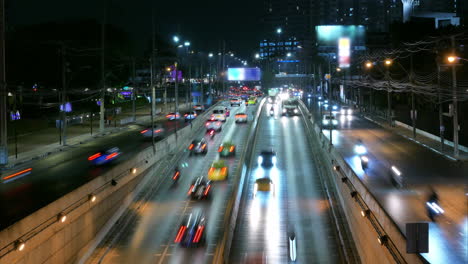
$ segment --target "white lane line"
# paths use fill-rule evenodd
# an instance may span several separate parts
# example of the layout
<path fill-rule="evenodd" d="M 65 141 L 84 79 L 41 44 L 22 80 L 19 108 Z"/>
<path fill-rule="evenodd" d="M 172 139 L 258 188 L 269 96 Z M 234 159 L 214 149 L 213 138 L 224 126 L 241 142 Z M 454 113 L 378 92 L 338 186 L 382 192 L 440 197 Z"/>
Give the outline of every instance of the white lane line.
<path fill-rule="evenodd" d="M 165 257 L 167 253 L 169 246 L 166 246 L 162 254 L 160 259 L 159 260 L 158 264 L 162 264 Z"/>

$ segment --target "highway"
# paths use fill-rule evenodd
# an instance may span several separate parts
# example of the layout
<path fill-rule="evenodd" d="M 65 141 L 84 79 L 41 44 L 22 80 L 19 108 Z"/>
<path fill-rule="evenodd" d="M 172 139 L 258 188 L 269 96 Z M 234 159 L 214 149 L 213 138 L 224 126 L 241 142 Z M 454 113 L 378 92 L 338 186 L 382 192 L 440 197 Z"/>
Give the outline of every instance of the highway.
<path fill-rule="evenodd" d="M 338 115 L 339 124 L 337 128 L 332 131 L 332 140 L 333 144 L 365 184 L 396 223 L 402 232 L 405 233 L 405 224 L 411 222 L 430 222 L 429 241 L 429 253 L 421 254 L 431 263 L 468 263 L 468 234 L 467 189 L 468 162 L 454 162 L 422 146 L 400 136 L 392 133 L 355 113 L 349 117 Z M 429 186 L 433 187 L 438 193 L 441 205 L 445 211 L 444 216 L 431 223 L 427 215 L 425 203 L 429 192 Z M 358 156 L 353 149 L 360 138 L 368 150 L 369 166 L 364 172 L 361 166 Z M 399 189 L 392 184 L 389 176 L 391 166 L 396 166 L 402 174 L 407 188 Z M 309 98 L 304 101 L 313 114 L 313 119 L 321 121 L 318 103 L 315 98 Z M 323 129 L 323 135 L 329 138 L 329 129 Z"/>
<path fill-rule="evenodd" d="M 280 108 L 276 107 L 274 118 L 268 115 L 270 105 L 265 104 L 267 110 L 262 113 L 259 122 L 259 130 L 253 150 L 253 154 L 245 184 L 231 250 L 231 257 L 229 263 L 289 263 L 288 235 L 295 231 L 297 238 L 297 263 L 344 263 L 334 227 L 330 218 L 330 205 L 326 197 L 325 192 L 318 174 L 311 147 L 307 140 L 303 123 L 299 117 L 282 117 L 278 115 Z M 277 164 L 271 168 L 259 166 L 257 161 L 260 151 L 272 149 L 276 152 Z M 258 192 L 254 198 L 254 186 L 255 180 L 263 177 L 269 177 L 274 183 L 275 192 Z"/>
<path fill-rule="evenodd" d="M 257 107 L 253 106 L 248 106 L 248 110 L 244 104 L 240 107 L 231 107 L 231 115 L 223 125 L 222 131 L 211 140 L 207 137 L 203 128 L 198 137 L 206 137 L 208 142 L 208 153 L 204 155 L 197 155 L 189 156 L 188 152 L 183 153 L 177 164 L 185 164 L 186 167 L 179 166 L 181 170 L 181 177 L 175 185 L 172 181 L 172 169 L 168 175 L 153 175 L 153 177 L 165 177 L 160 181 L 160 185 L 145 204 L 137 211 L 138 217 L 126 225 L 118 224 L 124 223 L 126 219 L 120 219 L 107 235 L 86 263 L 210 263 L 213 258 L 213 254 L 217 244 L 222 235 L 222 225 L 227 202 L 232 191 L 233 181 L 233 174 L 240 162 L 239 158 L 240 154 L 245 147 L 245 143 L 248 132 L 248 124 L 236 124 L 233 117 L 236 113 L 246 111 L 251 118 Z M 217 150 L 220 144 L 227 140 L 232 140 L 236 146 L 236 156 L 225 159 L 229 167 L 230 175 L 226 181 L 214 182 L 210 198 L 202 201 L 192 200 L 186 195 L 193 179 L 200 176 L 206 177 L 211 163 L 219 157 Z M 183 248 L 174 243 L 182 218 L 194 210 L 203 210 L 207 219 L 206 230 L 206 241 L 204 247 L 194 248 Z M 132 204 L 129 210 L 134 210 Z"/>
<path fill-rule="evenodd" d="M 80 186 L 104 173 L 120 160 L 124 160 L 128 158 L 151 145 L 151 140 L 145 140 L 139 132 L 145 128 L 149 128 L 151 124 L 146 123 L 138 125 L 130 125 L 129 129 L 124 131 L 98 138 L 68 150 L 50 155 L 43 159 L 30 162 L 19 167 L 8 171 L 2 171 L 2 177 L 16 173 L 25 169 L 33 168 L 30 174 L 16 180 L 0 184 L 0 230 L 2 230 L 10 225 L 52 202 Z M 91 166 L 87 158 L 91 155 L 99 151 L 117 146 L 121 150 L 122 154 L 113 164 L 107 164 L 104 166 Z M 156 120 L 155 124 L 164 127 L 167 134 L 173 133 L 176 128 L 181 128 L 189 124 L 183 121 L 183 117 L 178 121 L 168 121 L 165 117 L 161 117 Z"/>

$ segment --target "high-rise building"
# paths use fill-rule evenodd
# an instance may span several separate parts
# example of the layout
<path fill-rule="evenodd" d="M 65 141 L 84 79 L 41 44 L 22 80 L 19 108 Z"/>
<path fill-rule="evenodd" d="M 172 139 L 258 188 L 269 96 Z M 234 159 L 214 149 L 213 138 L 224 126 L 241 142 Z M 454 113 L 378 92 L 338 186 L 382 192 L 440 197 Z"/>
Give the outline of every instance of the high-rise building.
<path fill-rule="evenodd" d="M 271 33 L 264 37 L 272 37 L 276 34 L 276 30 L 281 27 L 282 34 L 288 37 L 295 37 L 301 39 L 305 39 L 310 38 L 311 34 L 310 13 L 310 4 L 309 0 L 264 0 L 264 11 L 263 22 L 266 30 Z"/>

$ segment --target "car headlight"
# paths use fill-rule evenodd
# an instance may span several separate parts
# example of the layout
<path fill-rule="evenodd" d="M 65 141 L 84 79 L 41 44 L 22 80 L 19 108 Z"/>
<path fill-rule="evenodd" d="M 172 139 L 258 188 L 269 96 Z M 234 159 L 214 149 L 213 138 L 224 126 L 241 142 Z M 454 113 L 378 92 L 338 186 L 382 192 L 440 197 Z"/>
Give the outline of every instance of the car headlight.
<path fill-rule="evenodd" d="M 294 109 L 294 113 L 298 113 L 298 110 L 296 109 Z"/>
<path fill-rule="evenodd" d="M 286 113 L 287 110 L 285 109 L 283 109 L 283 113 Z"/>
<path fill-rule="evenodd" d="M 326 103 L 323 105 L 325 109 L 328 108 L 329 105 Z"/>
<path fill-rule="evenodd" d="M 332 108 L 333 110 L 337 110 L 339 108 L 335 105 L 333 105 Z"/>
<path fill-rule="evenodd" d="M 345 114 L 345 110 L 343 109 L 339 112 L 341 112 L 341 114 Z"/>
<path fill-rule="evenodd" d="M 271 103 L 272 101 L 272 99 L 270 98 L 268 98 L 268 102 Z"/>
<path fill-rule="evenodd" d="M 261 165 L 263 161 L 263 157 L 261 156 L 259 156 L 258 159 L 258 164 Z"/>
<path fill-rule="evenodd" d="M 338 121 L 336 120 L 332 120 L 332 124 L 335 125 L 339 124 L 338 123 Z"/>
<path fill-rule="evenodd" d="M 348 115 L 351 115 L 352 114 L 352 110 L 350 108 L 348 111 Z"/>
<path fill-rule="evenodd" d="M 360 155 L 368 153 L 367 152 L 367 150 L 365 146 L 361 145 L 356 145 L 354 149 L 356 154 Z"/>
<path fill-rule="evenodd" d="M 327 120 L 323 120 L 323 124 L 326 125 L 330 124 L 329 123 L 329 121 Z"/>
<path fill-rule="evenodd" d="M 277 160 L 276 156 L 273 156 L 272 159 L 272 163 L 275 164 L 276 164 Z"/>

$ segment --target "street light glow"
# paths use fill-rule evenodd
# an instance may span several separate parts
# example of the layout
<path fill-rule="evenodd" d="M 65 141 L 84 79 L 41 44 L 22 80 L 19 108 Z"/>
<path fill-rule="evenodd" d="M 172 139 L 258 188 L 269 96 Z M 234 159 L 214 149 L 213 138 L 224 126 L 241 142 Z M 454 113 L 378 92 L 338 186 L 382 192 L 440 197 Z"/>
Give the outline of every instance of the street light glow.
<path fill-rule="evenodd" d="M 187 41 L 185 43 L 184 41 L 184 46 L 188 47 L 189 45 L 190 47 L 191 43 Z"/>
<path fill-rule="evenodd" d="M 453 63 L 457 61 L 455 60 L 459 59 L 455 56 L 452 55 L 447 57 L 447 61 L 450 63 Z"/>
<path fill-rule="evenodd" d="M 257 59 L 261 57 L 260 56 L 257 52 L 255 55 L 256 60 Z"/>
<path fill-rule="evenodd" d="M 292 54 L 291 53 L 287 53 L 287 57 L 291 57 Z"/>
<path fill-rule="evenodd" d="M 385 63 L 386 66 L 390 66 L 392 64 L 392 60 L 391 59 L 387 59 L 386 58 Z"/>
<path fill-rule="evenodd" d="M 173 39 L 174 42 L 176 43 L 180 42 L 178 41 L 180 40 L 178 36 L 174 36 Z"/>
<path fill-rule="evenodd" d="M 372 62 L 366 62 L 365 66 L 367 67 L 365 68 L 371 68 L 373 66 Z"/>
<path fill-rule="evenodd" d="M 213 53 L 209 53 L 208 56 L 208 57 L 212 58 L 210 57 L 213 57 Z"/>
<path fill-rule="evenodd" d="M 283 33 L 282 32 L 282 29 L 281 28 L 277 28 L 276 32 L 279 34 Z"/>
<path fill-rule="evenodd" d="M 341 72 L 341 68 L 337 67 L 339 68 L 336 68 L 337 73 L 338 72 Z"/>

